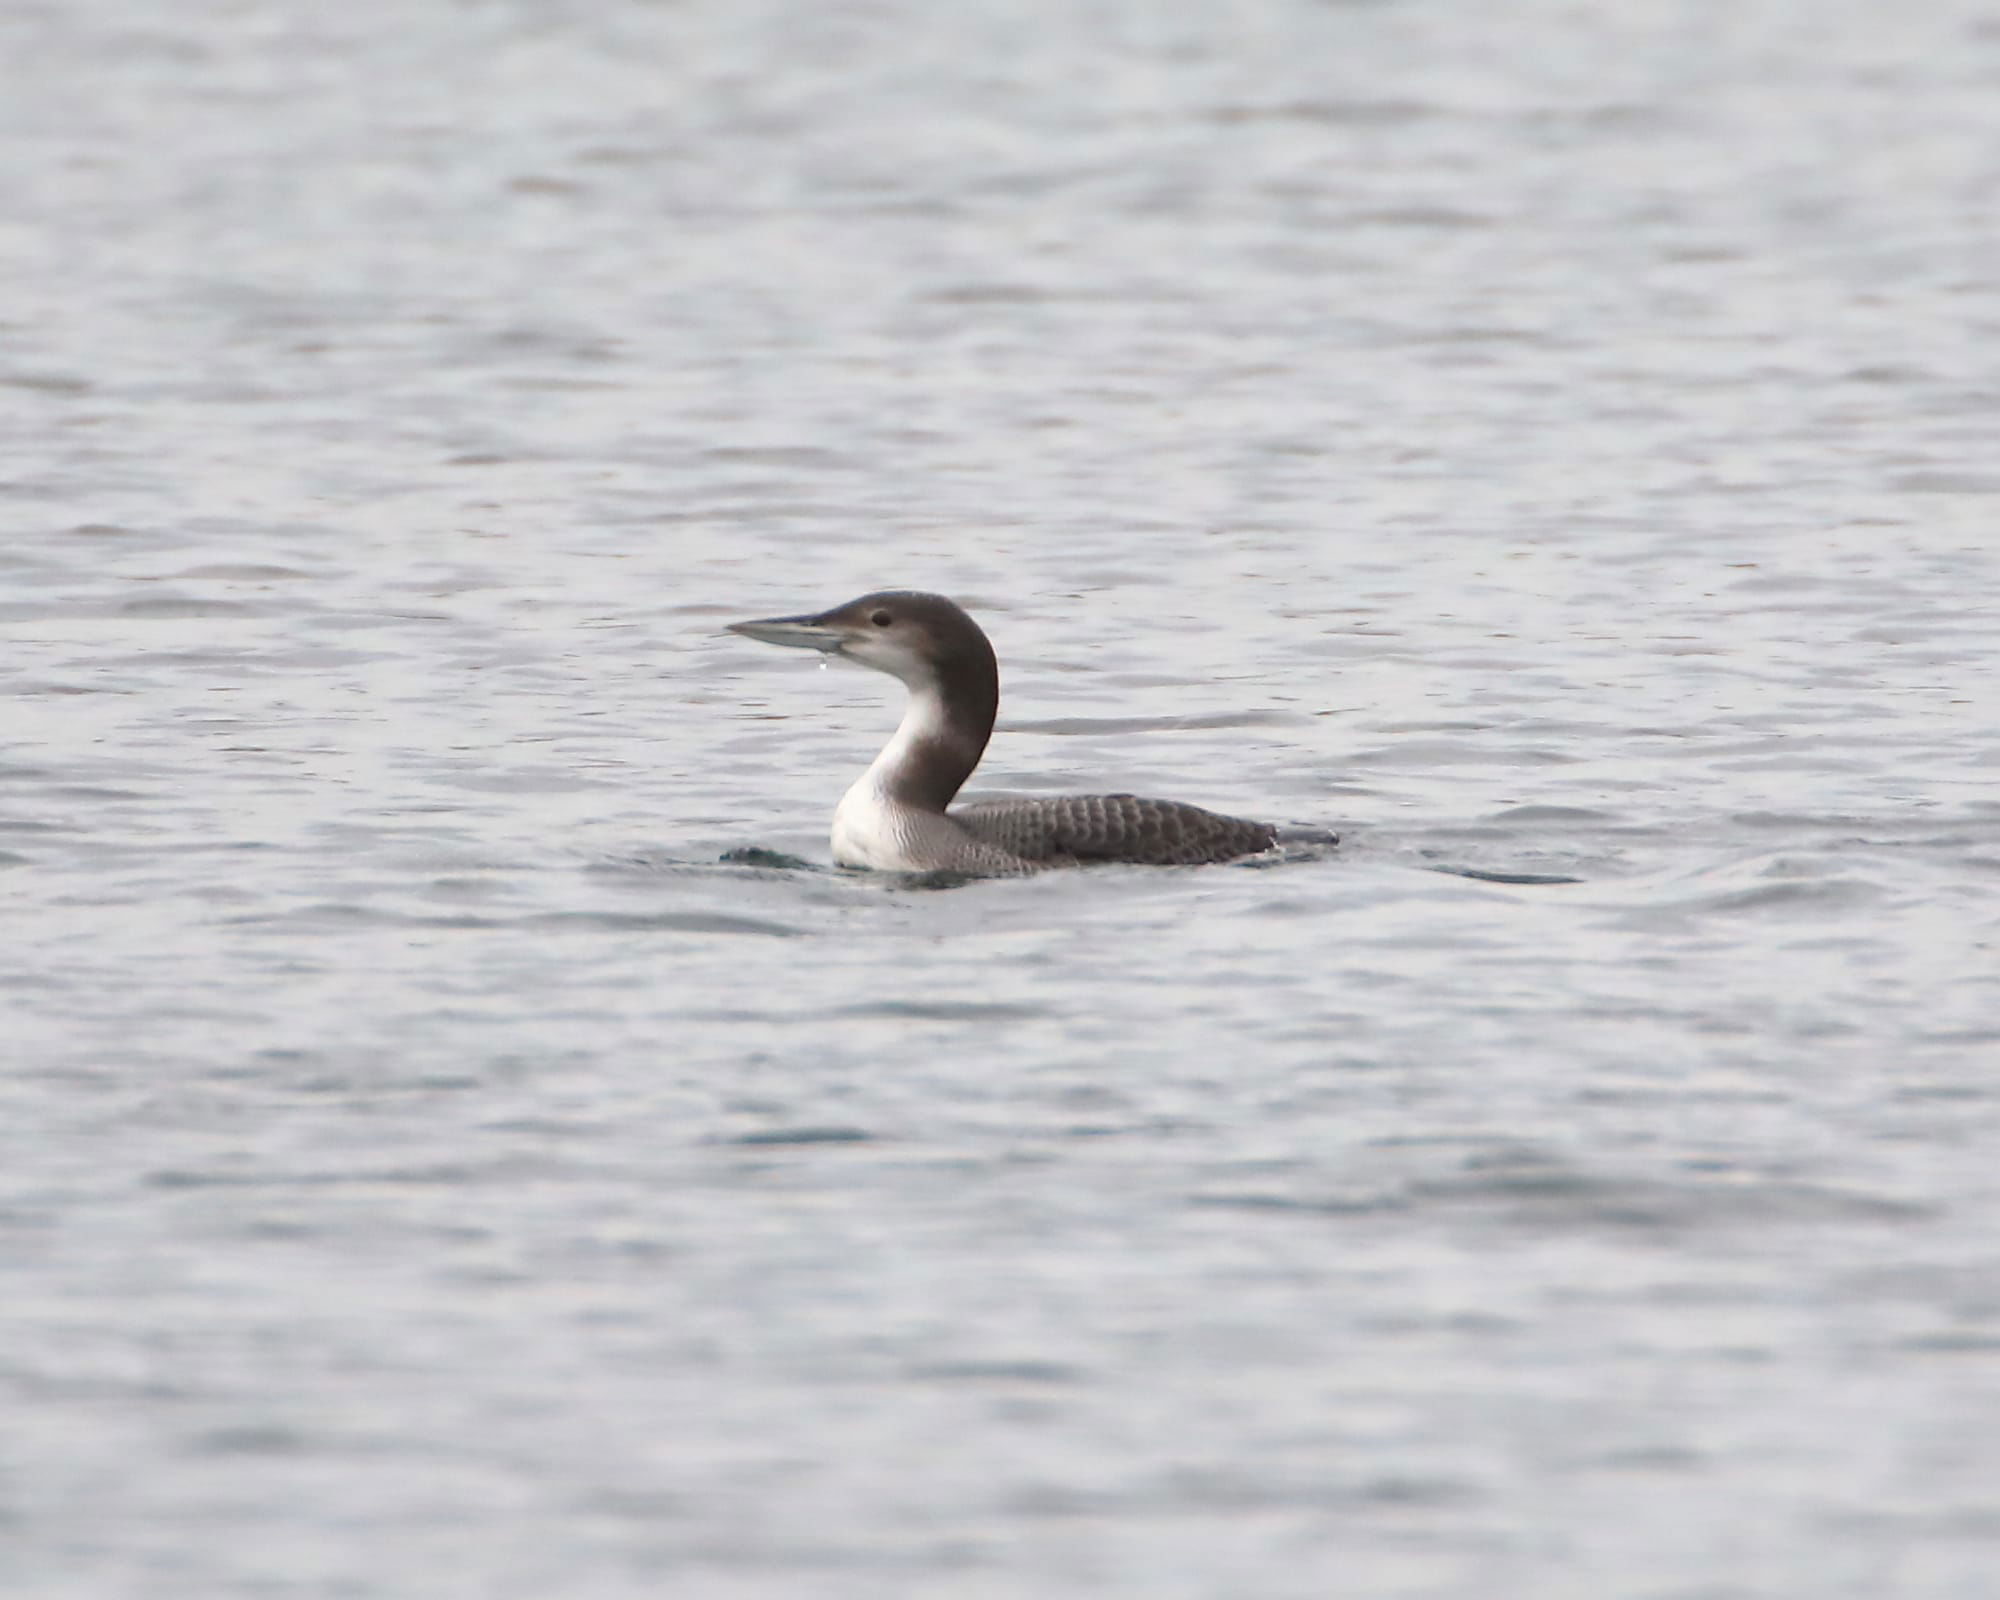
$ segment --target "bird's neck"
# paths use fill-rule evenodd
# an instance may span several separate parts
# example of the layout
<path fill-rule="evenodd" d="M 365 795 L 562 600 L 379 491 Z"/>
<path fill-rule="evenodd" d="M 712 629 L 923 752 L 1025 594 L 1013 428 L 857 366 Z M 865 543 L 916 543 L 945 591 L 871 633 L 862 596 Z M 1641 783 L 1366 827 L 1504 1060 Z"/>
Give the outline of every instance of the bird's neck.
<path fill-rule="evenodd" d="M 929 678 L 912 684 L 902 721 L 866 774 L 876 792 L 893 804 L 942 813 L 978 765 L 990 737 L 997 710 L 997 674 L 972 674 L 955 681 L 949 678 Z"/>

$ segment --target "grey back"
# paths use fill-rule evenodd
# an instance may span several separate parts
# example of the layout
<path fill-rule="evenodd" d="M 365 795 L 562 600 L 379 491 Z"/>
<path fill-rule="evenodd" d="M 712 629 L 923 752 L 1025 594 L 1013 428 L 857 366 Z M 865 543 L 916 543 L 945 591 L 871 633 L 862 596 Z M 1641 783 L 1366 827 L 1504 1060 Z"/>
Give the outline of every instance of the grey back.
<path fill-rule="evenodd" d="M 996 800 L 958 806 L 948 815 L 979 841 L 1028 861 L 1054 864 L 1064 862 L 1124 862 L 1159 865 L 1198 864 L 1225 861 L 1271 848 L 1277 830 L 1268 824 L 1226 816 L 1184 803 L 1115 794 Z"/>

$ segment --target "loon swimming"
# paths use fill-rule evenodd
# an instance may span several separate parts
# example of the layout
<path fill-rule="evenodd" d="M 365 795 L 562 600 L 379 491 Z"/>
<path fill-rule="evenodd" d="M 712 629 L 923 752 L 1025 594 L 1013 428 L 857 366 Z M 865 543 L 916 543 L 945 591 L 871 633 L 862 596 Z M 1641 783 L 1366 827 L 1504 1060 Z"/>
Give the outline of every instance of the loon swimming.
<path fill-rule="evenodd" d="M 730 631 L 771 644 L 818 650 L 891 674 L 906 684 L 910 695 L 900 726 L 864 775 L 847 791 L 834 816 L 831 839 L 834 856 L 841 865 L 896 871 L 944 871 L 983 875 L 1018 875 L 1046 867 L 1113 861 L 1162 865 L 1219 862 L 1267 850 L 1278 840 L 1275 827 L 1179 803 L 1115 794 L 984 801 L 947 809 L 980 760 L 993 730 L 999 695 L 997 660 L 986 634 L 964 610 L 943 595 L 881 590 L 817 614 L 731 623 Z"/>

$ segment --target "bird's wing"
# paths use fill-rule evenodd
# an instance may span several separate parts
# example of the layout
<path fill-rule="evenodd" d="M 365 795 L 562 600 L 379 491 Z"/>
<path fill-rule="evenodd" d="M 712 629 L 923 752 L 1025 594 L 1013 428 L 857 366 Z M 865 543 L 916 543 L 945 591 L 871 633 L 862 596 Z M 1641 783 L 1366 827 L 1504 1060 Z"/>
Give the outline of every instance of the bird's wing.
<path fill-rule="evenodd" d="M 1273 845 L 1277 830 L 1266 824 L 1221 815 L 1184 803 L 1115 794 L 980 801 L 953 809 L 949 816 L 977 839 L 1028 861 L 1074 860 L 1155 864 L 1194 864 L 1222 861 L 1262 851 Z"/>

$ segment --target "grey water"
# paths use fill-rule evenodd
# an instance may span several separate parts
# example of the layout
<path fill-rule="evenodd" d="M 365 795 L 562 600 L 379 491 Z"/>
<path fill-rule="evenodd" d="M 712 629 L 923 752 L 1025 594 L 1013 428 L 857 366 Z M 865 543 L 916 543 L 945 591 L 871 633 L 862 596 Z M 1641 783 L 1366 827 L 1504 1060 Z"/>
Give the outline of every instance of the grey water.
<path fill-rule="evenodd" d="M 1991 1595 L 2000 1557 L 2000 23 L 1983 3 L 1296 3 L 997 6 L 10 0 L 0 27 L 0 1592 L 12 1597 L 1495 1597 L 1658 1600 Z M 1344 833 L 1339 850 L 1195 871 L 1112 868 L 940 889 L 831 867 L 831 808 L 896 720 L 895 683 L 724 636 L 726 621 L 819 607 L 885 584 L 951 592 L 987 622 L 1006 674 L 1002 722 L 977 790 L 1130 789 Z"/>

